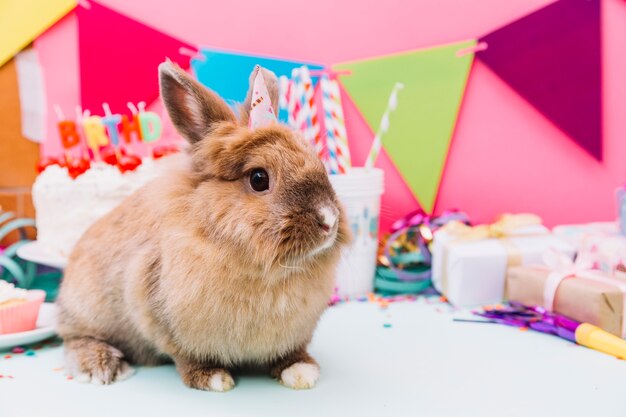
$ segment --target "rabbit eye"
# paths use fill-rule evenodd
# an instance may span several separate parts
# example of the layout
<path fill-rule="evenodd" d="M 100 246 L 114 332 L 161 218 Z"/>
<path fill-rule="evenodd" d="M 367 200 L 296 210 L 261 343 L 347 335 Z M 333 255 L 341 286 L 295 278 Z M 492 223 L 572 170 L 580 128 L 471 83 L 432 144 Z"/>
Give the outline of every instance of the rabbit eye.
<path fill-rule="evenodd" d="M 269 189 L 269 175 L 265 170 L 260 168 L 256 168 L 251 171 L 250 176 L 250 184 L 253 190 L 259 192 L 265 191 Z"/>

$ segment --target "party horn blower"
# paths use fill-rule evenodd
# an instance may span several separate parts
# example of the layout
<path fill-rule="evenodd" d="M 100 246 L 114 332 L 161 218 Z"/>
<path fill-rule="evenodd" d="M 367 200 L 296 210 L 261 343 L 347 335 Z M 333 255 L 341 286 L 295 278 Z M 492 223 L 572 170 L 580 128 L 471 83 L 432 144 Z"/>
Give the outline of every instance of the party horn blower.
<path fill-rule="evenodd" d="M 555 335 L 578 344 L 622 359 L 626 359 L 626 341 L 598 327 L 588 323 L 582 323 L 561 315 L 549 312 L 544 307 L 530 307 L 517 303 L 511 302 L 509 307 L 500 306 L 492 307 L 485 307 L 483 312 L 475 312 L 475 314 L 488 319 L 487 323 L 496 323 L 519 327 L 524 327 L 547 334 Z"/>
<path fill-rule="evenodd" d="M 365 168 L 369 170 L 373 167 L 380 152 L 382 145 L 381 137 L 389 130 L 389 116 L 392 111 L 396 109 L 397 105 L 397 95 L 398 91 L 404 88 L 404 84 L 397 82 L 394 86 L 389 98 L 388 104 L 383 116 L 378 130 L 375 137 L 366 161 Z"/>
<path fill-rule="evenodd" d="M 341 102 L 341 98 L 338 83 L 334 80 L 330 80 L 328 74 L 323 74 L 320 82 L 320 86 L 322 93 L 322 103 L 324 111 L 324 121 L 325 125 L 328 154 L 328 165 L 330 174 L 344 174 L 351 167 L 350 154 L 348 146 L 347 137 Z"/>

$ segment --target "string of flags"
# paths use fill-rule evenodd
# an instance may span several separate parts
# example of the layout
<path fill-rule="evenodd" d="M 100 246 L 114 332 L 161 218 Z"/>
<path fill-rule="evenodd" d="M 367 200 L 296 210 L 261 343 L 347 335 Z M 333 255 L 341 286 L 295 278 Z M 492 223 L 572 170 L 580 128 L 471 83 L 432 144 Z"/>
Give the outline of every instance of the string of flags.
<path fill-rule="evenodd" d="M 354 116 L 345 112 L 346 98 L 354 103 L 373 133 L 377 130 L 389 92 L 397 81 L 403 83 L 402 104 L 391 116 L 389 128 L 381 142 L 382 149 L 407 185 L 407 193 L 429 213 L 434 209 L 459 111 L 474 57 L 478 58 L 593 157 L 602 160 L 602 128 L 600 4 L 599 0 L 560 0 L 476 39 L 431 48 L 331 65 L 332 71 L 340 75 L 336 78 L 323 76 L 330 69 L 321 64 L 200 48 L 175 38 L 91 0 L 49 0 L 45 9 L 27 6 L 30 0 L 5 0 L 16 4 L 14 17 L 3 16 L 21 28 L 0 39 L 0 66 L 23 47 L 68 13 L 76 15 L 78 39 L 75 54 L 79 56 L 80 76 L 75 80 L 83 108 L 98 108 L 105 100 L 113 113 L 123 113 L 127 101 L 153 103 L 158 96 L 157 78 L 145 76 L 167 57 L 190 69 L 199 81 L 234 103 L 244 101 L 246 82 L 227 82 L 233 79 L 245 80 L 255 64 L 259 64 L 275 72 L 281 79 L 280 120 L 300 129 L 328 163 L 330 172 L 344 172 L 355 160 L 355 153 L 350 157 L 350 148 L 369 138 L 355 138 L 348 144 L 346 120 Z M 133 39 L 133 48 L 126 47 L 129 38 Z M 57 134 L 51 128 L 47 135 Z"/>

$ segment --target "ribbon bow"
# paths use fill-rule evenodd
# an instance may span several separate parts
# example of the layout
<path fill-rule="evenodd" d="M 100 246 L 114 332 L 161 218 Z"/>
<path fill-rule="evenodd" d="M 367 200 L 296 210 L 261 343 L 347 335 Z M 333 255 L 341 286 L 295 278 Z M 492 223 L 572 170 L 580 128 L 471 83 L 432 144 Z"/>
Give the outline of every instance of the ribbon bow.
<path fill-rule="evenodd" d="M 577 276 L 597 281 L 600 280 L 604 281 L 598 273 L 593 271 L 597 261 L 596 257 L 589 253 L 580 253 L 574 262 L 567 256 L 562 253 L 555 250 L 549 250 L 543 254 L 543 261 L 546 266 L 552 270 L 547 279 L 544 287 L 543 298 L 543 307 L 549 311 L 553 311 L 556 292 L 562 281 L 568 278 Z"/>
<path fill-rule="evenodd" d="M 453 221 L 444 226 L 444 230 L 452 236 L 462 240 L 480 240 L 493 238 L 500 239 L 514 234 L 515 230 L 523 227 L 541 224 L 541 220 L 538 216 L 531 214 L 503 214 L 495 223 L 475 226 L 470 226 L 459 221 Z"/>
<path fill-rule="evenodd" d="M 552 269 L 545 283 L 543 297 L 544 308 L 550 312 L 554 310 L 555 296 L 558 288 L 562 281 L 569 278 L 577 277 L 616 287 L 622 294 L 622 307 L 626 312 L 626 283 L 612 277 L 606 276 L 596 269 L 598 259 L 594 254 L 581 252 L 574 262 L 566 256 L 556 251 L 549 251 L 544 254 L 543 259 L 547 266 Z M 621 332 L 622 336 L 626 335 L 626 320 L 622 317 L 621 324 Z"/>

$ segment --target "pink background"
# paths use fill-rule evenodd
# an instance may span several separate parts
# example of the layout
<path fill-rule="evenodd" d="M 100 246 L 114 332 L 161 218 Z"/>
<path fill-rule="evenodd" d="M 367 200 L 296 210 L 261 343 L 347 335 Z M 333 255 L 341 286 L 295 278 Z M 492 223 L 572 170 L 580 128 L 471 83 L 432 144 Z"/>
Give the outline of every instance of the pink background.
<path fill-rule="evenodd" d="M 626 104 L 626 2 L 619 0 L 603 0 L 604 161 L 599 163 L 589 156 L 478 61 L 474 62 L 453 140 L 435 211 L 456 207 L 468 212 L 474 220 L 485 221 L 504 211 L 531 211 L 539 214 L 550 224 L 614 219 L 613 191 L 626 177 Z M 256 7 L 257 3 L 247 0 L 248 9 L 244 10 L 241 2 L 222 2 L 217 6 L 190 0 L 178 0 L 175 7 L 170 0 L 101 0 L 103 4 L 192 44 L 329 64 L 479 37 L 551 2 L 544 0 L 442 0 L 434 1 L 399 0 L 383 2 L 377 7 L 363 7 L 360 1 L 318 0 L 313 8 L 309 3 L 287 0 L 274 0 L 271 7 Z M 391 168 L 386 183 L 382 227 L 417 205 Z M 361 164 L 373 134 L 348 101 L 346 108 L 349 136 L 359 140 L 354 151 L 354 162 Z M 76 93 L 64 88 L 65 105 L 70 105 Z M 389 167 L 384 155 L 379 162 L 380 166 Z M 301 28 L 305 20 L 312 23 L 307 29 Z M 261 21 L 265 30 L 254 31 Z"/>

